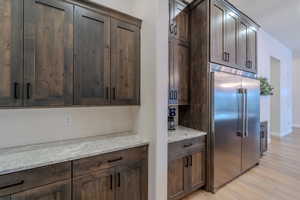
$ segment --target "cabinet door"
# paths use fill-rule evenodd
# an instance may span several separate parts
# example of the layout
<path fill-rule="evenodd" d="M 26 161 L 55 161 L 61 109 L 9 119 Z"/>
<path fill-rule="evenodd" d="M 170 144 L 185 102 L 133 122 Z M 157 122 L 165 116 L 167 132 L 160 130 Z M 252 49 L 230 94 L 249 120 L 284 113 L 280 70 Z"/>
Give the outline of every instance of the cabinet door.
<path fill-rule="evenodd" d="M 116 200 L 146 200 L 147 198 L 147 190 L 146 192 L 147 184 L 147 177 L 145 173 L 144 174 L 145 169 L 142 161 L 137 163 L 120 167 L 117 169 L 116 178 Z"/>
<path fill-rule="evenodd" d="M 174 40 L 169 40 L 169 105 L 176 103 L 175 100 L 175 96 L 174 89 L 175 91 L 174 76 Z"/>
<path fill-rule="evenodd" d="M 173 34 L 174 34 L 176 39 L 186 42 L 190 41 L 189 40 L 189 13 L 185 10 L 184 10 L 186 7 L 188 5 L 178 0 L 175 0 L 175 6 L 174 4 L 175 14 L 175 25 Z"/>
<path fill-rule="evenodd" d="M 111 86 L 112 98 L 111 100 L 112 104 L 134 105 L 139 104 L 140 96 L 140 30 L 138 27 L 119 21 L 113 18 L 111 21 L 111 73 Z"/>
<path fill-rule="evenodd" d="M 75 64 L 75 104 L 84 105 L 98 105 L 109 104 L 110 69 L 110 29 L 109 31 L 110 23 L 110 18 L 76 6 L 75 11 L 75 53 L 76 57 Z"/>
<path fill-rule="evenodd" d="M 0 200 L 11 200 L 11 196 L 6 196 L 4 197 L 0 197 Z"/>
<path fill-rule="evenodd" d="M 251 70 L 253 72 L 257 72 L 257 37 L 257 33 L 255 29 L 250 27 L 247 30 L 247 45 L 248 61 L 247 68 Z"/>
<path fill-rule="evenodd" d="M 245 69 L 247 61 L 247 25 L 242 22 L 239 22 L 238 31 L 238 44 L 237 59 L 237 63 L 239 67 Z"/>
<path fill-rule="evenodd" d="M 225 10 L 223 7 L 216 4 L 213 4 L 211 8 L 211 62 L 215 62 L 221 64 L 225 62 L 224 59 L 225 58 L 224 53 L 225 49 L 224 48 L 224 40 L 225 20 Z"/>
<path fill-rule="evenodd" d="M 174 41 L 174 70 L 173 75 L 175 91 L 176 91 L 175 96 L 178 100 L 178 104 L 181 105 L 187 105 L 189 102 L 189 82 L 190 78 L 189 73 L 190 73 L 189 60 L 189 47 L 184 43 L 180 41 Z"/>
<path fill-rule="evenodd" d="M 24 25 L 24 68 L 25 88 L 24 97 L 26 106 L 56 106 L 71 105 L 73 102 L 73 6 L 62 1 L 54 0 L 26 0 L 24 3 L 24 16 L 25 20 Z"/>
<path fill-rule="evenodd" d="M 237 45 L 237 26 L 238 24 L 237 17 L 234 13 L 229 10 L 227 10 L 225 17 L 225 51 L 227 55 L 226 61 L 230 66 L 235 67 L 237 63 L 236 59 Z"/>
<path fill-rule="evenodd" d="M 30 190 L 12 195 L 10 200 L 71 200 L 71 185 L 70 181 L 66 181 L 62 182 L 56 183 L 49 185 L 48 185 Z"/>
<path fill-rule="evenodd" d="M 197 153 L 193 153 L 190 157 L 190 188 L 192 191 L 198 189 L 204 185 L 205 183 L 205 157 L 204 152 L 195 152 Z"/>
<path fill-rule="evenodd" d="M 177 199 L 183 196 L 188 190 L 188 157 L 183 157 L 185 158 L 180 158 L 170 161 L 168 167 L 168 199 L 170 200 Z"/>
<path fill-rule="evenodd" d="M 110 170 L 101 171 L 92 173 L 90 173 L 81 177 L 75 178 L 73 181 L 73 200 L 114 200 L 115 198 L 115 194 L 114 187 L 115 189 L 114 173 L 115 173 L 114 169 L 110 169 Z"/>
<path fill-rule="evenodd" d="M 0 26 L 2 30 L 0 33 L 0 106 L 22 106 L 22 95 L 23 73 L 23 11 L 23 1 L 17 0 L 2 0 L 0 3 Z"/>

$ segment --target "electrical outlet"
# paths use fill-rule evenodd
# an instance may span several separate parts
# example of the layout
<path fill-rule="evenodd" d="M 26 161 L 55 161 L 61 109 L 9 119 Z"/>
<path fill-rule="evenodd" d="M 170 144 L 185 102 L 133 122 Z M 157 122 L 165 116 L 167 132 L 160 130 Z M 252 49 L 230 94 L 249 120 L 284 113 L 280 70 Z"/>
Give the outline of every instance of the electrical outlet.
<path fill-rule="evenodd" d="M 72 124 L 72 116 L 69 114 L 67 114 L 65 119 L 66 127 L 70 127 Z"/>

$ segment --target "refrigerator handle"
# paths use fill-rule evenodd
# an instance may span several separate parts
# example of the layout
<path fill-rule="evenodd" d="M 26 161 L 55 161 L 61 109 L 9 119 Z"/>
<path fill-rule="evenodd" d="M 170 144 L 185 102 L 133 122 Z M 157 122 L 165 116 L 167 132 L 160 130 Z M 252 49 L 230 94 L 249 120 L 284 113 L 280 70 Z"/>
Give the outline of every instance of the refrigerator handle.
<path fill-rule="evenodd" d="M 248 134 L 248 126 L 249 122 L 248 115 L 248 91 L 249 90 L 245 89 L 245 93 L 244 97 L 245 95 L 244 99 L 245 97 L 244 103 L 245 101 L 245 137 L 246 137 L 250 136 Z"/>
<path fill-rule="evenodd" d="M 238 128 L 237 135 L 238 136 L 243 138 L 244 136 L 244 90 L 243 88 L 239 88 L 238 91 L 239 98 L 239 102 L 240 102 L 238 107 L 239 113 L 239 124 Z"/>
<path fill-rule="evenodd" d="M 242 89 L 242 122 L 243 138 L 247 136 L 246 133 L 247 135 L 246 130 L 246 89 Z"/>

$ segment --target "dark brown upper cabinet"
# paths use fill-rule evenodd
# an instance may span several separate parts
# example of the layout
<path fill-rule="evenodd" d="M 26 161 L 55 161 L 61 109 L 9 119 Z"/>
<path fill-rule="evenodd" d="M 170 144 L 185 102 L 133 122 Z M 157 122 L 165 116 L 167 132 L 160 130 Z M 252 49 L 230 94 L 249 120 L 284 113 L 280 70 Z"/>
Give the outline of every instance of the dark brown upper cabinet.
<path fill-rule="evenodd" d="M 176 97 L 178 101 L 178 105 L 188 105 L 189 103 L 189 88 L 190 84 L 189 83 L 190 79 L 189 56 L 189 46 L 185 43 L 178 40 L 174 40 L 173 43 L 174 53 L 173 76 L 174 80 L 173 84 L 174 84 L 172 88 L 176 91 Z"/>
<path fill-rule="evenodd" d="M 140 105 L 140 36 L 141 20 L 94 3 L 72 0 L 5 0 L 0 2 L 0 24 L 6 31 L 0 34 L 0 107 L 57 107 L 77 105 L 83 106 L 113 105 Z"/>
<path fill-rule="evenodd" d="M 73 5 L 57 0 L 26 0 L 24 3 L 24 102 L 26 106 L 57 106 L 72 105 L 73 101 Z"/>
<path fill-rule="evenodd" d="M 132 105 L 136 105 L 140 103 L 140 31 L 138 27 L 115 19 L 111 19 L 111 103 L 119 105 L 122 104 Z"/>
<path fill-rule="evenodd" d="M 75 100 L 75 104 L 80 105 L 104 105 L 110 103 L 109 89 L 110 87 L 110 19 L 108 16 L 99 14 L 83 8 L 75 7 L 75 79 L 75 88 L 74 92 Z"/>
<path fill-rule="evenodd" d="M 247 28 L 247 61 L 246 68 L 253 72 L 257 72 L 257 32 L 255 28 L 251 26 Z"/>
<path fill-rule="evenodd" d="M 10 107 L 22 105 L 22 96 L 23 88 L 22 90 L 23 80 L 23 66 L 22 68 L 23 59 L 23 5 L 22 1 L 18 0 L 4 0 L 0 2 L 0 26 L 2 31 L 0 33 L 0 106 L 10 106 Z"/>
<path fill-rule="evenodd" d="M 257 72 L 257 62 L 256 53 L 257 37 L 256 26 L 253 22 L 245 17 L 241 17 L 242 15 L 236 10 L 232 8 L 225 2 L 221 0 L 213 0 L 211 7 L 211 36 L 210 57 L 210 61 L 219 64 L 255 73 Z"/>
<path fill-rule="evenodd" d="M 245 23 L 241 22 L 239 22 L 238 29 L 238 44 L 237 59 L 237 63 L 239 67 L 244 68 L 246 67 L 247 61 L 247 25 Z"/>
<path fill-rule="evenodd" d="M 237 29 L 238 21 L 236 15 L 221 4 L 216 4 L 216 3 L 212 5 L 211 18 L 211 61 L 222 64 L 227 65 L 235 66 L 237 61 L 236 57 L 237 51 Z"/>
<path fill-rule="evenodd" d="M 189 13 L 187 9 L 186 10 L 187 5 L 186 3 L 180 0 L 170 0 L 170 19 L 169 36 L 177 39 L 182 41 L 183 42 L 188 42 L 189 40 Z"/>

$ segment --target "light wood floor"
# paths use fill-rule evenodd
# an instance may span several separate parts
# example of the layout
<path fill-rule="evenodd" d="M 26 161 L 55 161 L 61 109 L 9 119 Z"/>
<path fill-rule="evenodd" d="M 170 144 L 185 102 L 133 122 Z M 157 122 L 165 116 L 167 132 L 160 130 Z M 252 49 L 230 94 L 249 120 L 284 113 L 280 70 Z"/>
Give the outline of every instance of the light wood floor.
<path fill-rule="evenodd" d="M 269 152 L 265 154 L 265 155 L 261 161 L 260 165 L 218 191 L 216 194 L 212 194 L 201 191 L 193 194 L 183 200 L 300 200 L 300 129 L 296 129 L 293 134 L 282 139 L 272 138 L 272 143 L 269 148 Z"/>

